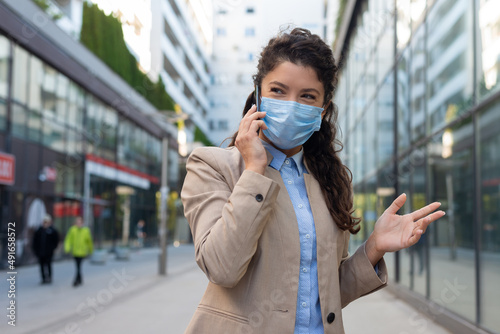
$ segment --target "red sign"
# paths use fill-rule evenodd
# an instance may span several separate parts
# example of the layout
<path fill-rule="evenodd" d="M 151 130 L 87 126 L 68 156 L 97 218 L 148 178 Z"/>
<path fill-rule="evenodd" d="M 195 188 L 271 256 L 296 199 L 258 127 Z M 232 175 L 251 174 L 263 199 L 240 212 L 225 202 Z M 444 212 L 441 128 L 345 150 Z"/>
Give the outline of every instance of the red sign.
<path fill-rule="evenodd" d="M 15 156 L 5 153 L 0 153 L 0 184 L 13 185 L 15 182 Z"/>
<path fill-rule="evenodd" d="M 43 181 L 52 181 L 52 182 L 56 181 L 57 177 L 57 171 L 56 169 L 51 167 L 45 166 L 40 176 L 40 179 Z"/>

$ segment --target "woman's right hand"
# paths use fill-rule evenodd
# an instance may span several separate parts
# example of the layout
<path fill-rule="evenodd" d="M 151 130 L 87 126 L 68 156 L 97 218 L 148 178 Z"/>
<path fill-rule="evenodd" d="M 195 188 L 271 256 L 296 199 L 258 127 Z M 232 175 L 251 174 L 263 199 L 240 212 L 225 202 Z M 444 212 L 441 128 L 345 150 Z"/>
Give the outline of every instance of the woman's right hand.
<path fill-rule="evenodd" d="M 258 112 L 254 104 L 249 110 L 240 122 L 238 133 L 235 141 L 235 145 L 240 152 L 244 160 L 246 170 L 251 170 L 257 173 L 264 175 L 265 169 L 267 165 L 267 156 L 266 151 L 259 138 L 258 131 L 260 129 L 267 129 L 267 127 L 262 119 L 267 114 L 264 112 Z"/>

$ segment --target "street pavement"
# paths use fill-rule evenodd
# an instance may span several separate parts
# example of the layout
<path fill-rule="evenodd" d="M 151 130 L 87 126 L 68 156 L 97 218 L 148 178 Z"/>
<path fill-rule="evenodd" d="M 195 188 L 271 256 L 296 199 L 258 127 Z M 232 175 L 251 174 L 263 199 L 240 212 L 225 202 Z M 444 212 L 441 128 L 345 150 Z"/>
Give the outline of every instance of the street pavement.
<path fill-rule="evenodd" d="M 1 317 L 0 333 L 45 334 L 107 333 L 111 334 L 136 333 L 165 333 L 170 334 L 183 333 L 206 287 L 207 279 L 194 262 L 194 250 L 192 244 L 168 248 L 167 276 L 158 276 L 158 249 L 144 249 L 132 252 L 128 261 L 116 260 L 111 253 L 105 264 L 96 265 L 85 261 L 83 265 L 83 285 L 75 288 L 71 285 L 74 274 L 74 264 L 72 260 L 59 261 L 53 265 L 53 283 L 49 285 L 39 285 L 39 268 L 35 265 L 19 267 L 16 276 L 16 327 L 8 325 L 8 295 L 7 271 L 0 271 L 1 279 L 0 288 L 2 309 L 5 315 Z M 451 334 L 419 312 L 387 291 L 382 290 L 351 303 L 343 312 L 346 334 L 370 333 L 399 334 L 429 333 L 434 334 Z"/>

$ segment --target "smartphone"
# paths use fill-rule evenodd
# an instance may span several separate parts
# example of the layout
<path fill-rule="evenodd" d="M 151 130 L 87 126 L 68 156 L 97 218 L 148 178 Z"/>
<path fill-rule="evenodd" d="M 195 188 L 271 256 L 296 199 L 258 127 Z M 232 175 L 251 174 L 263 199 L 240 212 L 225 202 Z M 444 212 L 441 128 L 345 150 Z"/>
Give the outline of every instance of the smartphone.
<path fill-rule="evenodd" d="M 260 111 L 259 96 L 259 87 L 257 84 L 255 87 L 255 93 L 256 107 L 256 111 Z"/>

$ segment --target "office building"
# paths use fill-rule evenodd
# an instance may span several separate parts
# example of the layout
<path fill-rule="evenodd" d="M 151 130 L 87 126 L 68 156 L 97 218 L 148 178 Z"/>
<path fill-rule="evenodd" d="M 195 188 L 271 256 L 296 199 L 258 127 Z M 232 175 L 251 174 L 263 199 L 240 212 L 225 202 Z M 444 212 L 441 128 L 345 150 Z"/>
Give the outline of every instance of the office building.
<path fill-rule="evenodd" d="M 168 93 L 190 120 L 186 122 L 187 152 L 191 151 L 196 126 L 205 134 L 208 132 L 207 119 L 209 108 L 208 89 L 210 85 L 210 57 L 212 45 L 212 6 L 211 1 L 192 0 L 187 1 L 173 0 L 91 0 L 96 4 L 107 14 L 112 14 L 121 21 L 125 41 L 132 54 L 136 57 L 142 71 L 148 74 L 149 78 L 155 82 L 161 77 Z M 78 36 L 82 18 L 82 0 L 52 0 L 53 13 L 59 11 L 65 15 L 56 23 L 69 34 Z"/>
<path fill-rule="evenodd" d="M 335 99 L 339 110 L 339 122 L 344 146 L 343 159 L 353 173 L 356 211 L 363 218 L 362 231 L 351 238 L 353 248 L 364 241 L 372 230 L 376 220 L 398 194 L 405 192 L 409 198 L 399 213 L 406 214 L 431 202 L 440 201 L 447 215 L 431 226 L 419 242 L 408 250 L 386 255 L 391 277 L 399 293 L 438 321 L 447 325 L 453 333 L 500 332 L 500 291 L 497 286 L 500 279 L 500 100 L 500 5 L 498 1 L 437 0 L 361 1 L 347 1 L 341 16 L 339 33 L 336 37 L 336 58 L 342 58 L 343 67 Z M 409 318 L 409 325 L 425 333 L 425 323 Z"/>
<path fill-rule="evenodd" d="M 170 138 L 168 184 L 172 190 L 178 186 L 177 130 L 174 125 L 159 125 L 150 118 L 157 114 L 157 110 L 94 55 L 62 30 L 30 0 L 1 0 L 0 5 L 0 147 L 1 251 L 1 267 L 7 264 L 7 234 L 9 221 L 15 223 L 16 265 L 34 260 L 30 251 L 32 235 L 46 213 L 52 215 L 56 227 L 63 236 L 78 216 L 83 215 L 86 224 L 91 228 L 97 249 L 128 245 L 133 237 L 136 222 L 141 219 L 146 220 L 146 231 L 153 240 L 157 233 L 160 181 L 162 166 L 162 138 Z"/>
<path fill-rule="evenodd" d="M 191 0 L 187 1 L 173 0 L 151 0 L 152 23 L 151 34 L 151 64 L 150 77 L 157 78 L 160 74 L 166 87 L 167 92 L 190 118 L 191 122 L 188 121 L 187 142 L 192 143 L 194 139 L 194 130 L 196 126 L 204 133 L 208 135 L 207 118 L 210 109 L 208 95 L 210 83 L 210 57 L 212 42 L 212 10 L 211 1 Z"/>

